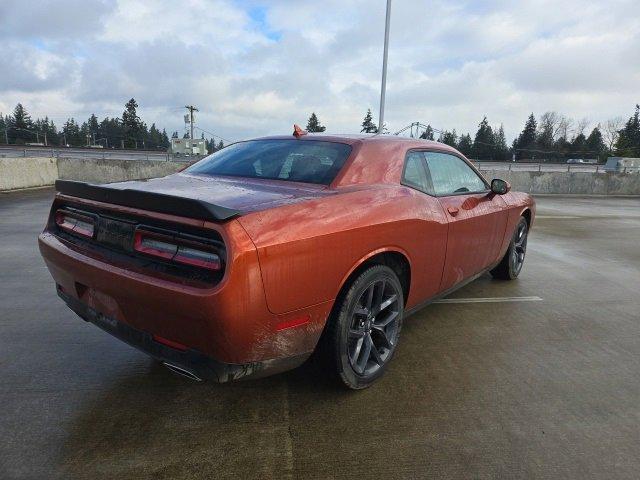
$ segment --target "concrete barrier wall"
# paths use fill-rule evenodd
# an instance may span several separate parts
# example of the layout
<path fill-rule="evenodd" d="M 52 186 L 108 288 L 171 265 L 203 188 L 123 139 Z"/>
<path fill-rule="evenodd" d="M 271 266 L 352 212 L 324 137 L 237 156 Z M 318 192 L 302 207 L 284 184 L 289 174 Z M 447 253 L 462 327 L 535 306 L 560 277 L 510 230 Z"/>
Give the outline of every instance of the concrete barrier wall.
<path fill-rule="evenodd" d="M 0 191 L 46 186 L 54 183 L 58 174 L 56 160 L 55 158 L 0 158 Z"/>
<path fill-rule="evenodd" d="M 552 172 L 520 171 L 488 170 L 482 172 L 487 179 L 500 178 L 509 182 L 513 190 L 526 192 L 534 194 L 564 194 L 587 195 L 640 195 L 640 173 L 604 173 L 582 172 Z"/>
<path fill-rule="evenodd" d="M 161 177 L 174 173 L 183 168 L 187 164 L 179 162 L 147 160 L 131 160 L 58 158 L 58 179 L 73 180 L 95 183 L 105 183 Z"/>
<path fill-rule="evenodd" d="M 7 191 L 19 189 L 49 186 L 54 184 L 56 179 L 76 180 L 97 183 L 104 183 L 160 177 L 174 173 L 185 167 L 186 163 L 180 162 L 149 160 L 80 159 L 70 158 L 20 157 L 18 158 L 0 158 L 0 191 Z"/>
<path fill-rule="evenodd" d="M 57 178 L 98 183 L 104 183 L 160 177 L 174 173 L 184 167 L 185 163 L 180 162 L 149 160 L 129 160 L 27 157 L 28 158 L 0 158 L 0 191 L 4 191 L 52 185 Z M 488 170 L 482 172 L 488 179 L 501 178 L 510 182 L 514 190 L 537 194 L 615 195 L 640 195 L 640 173 L 549 172 Z"/>

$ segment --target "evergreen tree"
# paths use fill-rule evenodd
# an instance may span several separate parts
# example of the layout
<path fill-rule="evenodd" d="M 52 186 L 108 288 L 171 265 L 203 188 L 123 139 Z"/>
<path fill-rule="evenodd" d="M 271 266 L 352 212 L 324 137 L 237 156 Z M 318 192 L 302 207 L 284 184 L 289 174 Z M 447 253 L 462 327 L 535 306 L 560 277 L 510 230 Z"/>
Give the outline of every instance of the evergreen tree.
<path fill-rule="evenodd" d="M 509 150 L 507 146 L 503 125 L 501 124 L 497 132 L 494 132 L 493 145 L 494 143 L 494 158 L 501 161 L 509 159 Z"/>
<path fill-rule="evenodd" d="M 39 139 L 41 143 L 48 145 L 57 144 L 59 143 L 58 139 L 57 130 L 53 121 L 49 120 L 46 116 L 44 119 L 37 119 L 34 123 L 34 128 L 39 134 Z"/>
<path fill-rule="evenodd" d="M 98 119 L 95 114 L 92 114 L 87 121 L 82 124 L 81 129 L 81 135 L 83 140 L 83 144 L 87 146 L 93 145 L 95 140 L 98 138 L 99 128 L 99 124 Z"/>
<path fill-rule="evenodd" d="M 433 128 L 429 125 L 428 124 L 424 131 L 420 136 L 421 139 L 429 140 L 433 141 L 434 139 L 434 133 Z"/>
<path fill-rule="evenodd" d="M 122 123 L 119 118 L 110 118 L 106 117 L 100 123 L 98 131 L 98 137 L 104 140 L 105 147 L 120 148 L 124 137 Z"/>
<path fill-rule="evenodd" d="M 153 123 L 150 128 L 148 134 L 147 144 L 147 148 L 156 149 L 161 149 L 165 148 L 163 140 L 162 134 L 156 127 L 155 123 Z"/>
<path fill-rule="evenodd" d="M 311 133 L 318 132 L 324 132 L 326 129 L 326 127 L 321 125 L 318 118 L 315 113 L 312 113 L 308 121 L 306 128 L 307 131 Z"/>
<path fill-rule="evenodd" d="M 15 143 L 23 144 L 28 142 L 35 141 L 35 135 L 31 132 L 33 129 L 33 123 L 28 113 L 21 103 L 18 103 L 15 108 L 12 117 L 10 118 L 9 133 L 9 137 Z"/>
<path fill-rule="evenodd" d="M 567 140 L 563 135 L 554 142 L 553 150 L 556 152 L 555 153 L 556 158 L 562 159 L 566 158 L 571 155 L 572 143 Z"/>
<path fill-rule="evenodd" d="M 83 146 L 84 142 L 82 137 L 80 128 L 76 121 L 72 118 L 69 118 L 65 123 L 62 130 L 63 136 L 66 141 L 66 145 L 76 147 Z"/>
<path fill-rule="evenodd" d="M 169 148 L 170 144 L 170 141 L 168 137 L 167 133 L 165 129 L 163 129 L 161 139 L 162 139 L 161 142 L 162 147 L 165 149 Z"/>
<path fill-rule="evenodd" d="M 376 125 L 373 123 L 373 119 L 371 110 L 369 109 L 368 109 L 363 121 L 362 126 L 361 133 L 376 133 L 378 129 Z"/>
<path fill-rule="evenodd" d="M 583 133 L 579 133 L 579 134 L 575 136 L 571 143 L 571 155 L 580 158 L 582 158 L 585 156 L 586 144 L 586 138 Z"/>
<path fill-rule="evenodd" d="M 552 150 L 554 145 L 553 130 L 551 129 L 551 125 L 547 124 L 541 124 L 539 130 L 537 134 L 537 145 L 539 149 L 544 150 Z"/>
<path fill-rule="evenodd" d="M 455 148 L 457 145 L 457 134 L 455 128 L 452 132 L 446 131 L 442 132 L 438 141 L 442 143 L 446 144 Z"/>
<path fill-rule="evenodd" d="M 459 143 L 458 141 L 457 149 L 466 156 L 469 157 L 473 154 L 473 141 L 469 133 L 460 136 Z"/>
<path fill-rule="evenodd" d="M 529 158 L 532 156 L 532 152 L 518 152 L 519 149 L 532 150 L 536 148 L 536 139 L 537 123 L 534 115 L 531 113 L 525 125 L 523 130 L 515 141 L 513 145 L 516 155 L 521 158 Z"/>
<path fill-rule="evenodd" d="M 0 114 L 0 144 L 4 143 L 8 143 L 8 123 L 5 116 L 1 113 Z"/>
<path fill-rule="evenodd" d="M 604 159 L 606 155 L 606 147 L 601 130 L 599 125 L 595 127 L 587 138 L 585 144 L 587 151 L 587 155 L 592 158 Z"/>
<path fill-rule="evenodd" d="M 225 147 L 223 142 L 224 141 L 220 140 L 216 148 L 216 152 L 217 150 L 221 150 Z"/>
<path fill-rule="evenodd" d="M 146 127 L 142 122 L 137 114 L 138 103 L 132 98 L 126 103 L 122 118 L 122 124 L 124 132 L 124 143 L 126 148 L 133 148 L 137 147 L 138 142 L 143 139 Z"/>
<path fill-rule="evenodd" d="M 635 113 L 629 119 L 622 130 L 620 130 L 618 139 L 616 143 L 616 156 L 636 157 L 640 156 L 640 105 L 636 105 Z"/>
<path fill-rule="evenodd" d="M 491 127 L 488 122 L 486 115 L 479 125 L 473 144 L 473 154 L 476 159 L 481 160 L 489 160 L 493 159 L 494 149 L 494 135 Z"/>

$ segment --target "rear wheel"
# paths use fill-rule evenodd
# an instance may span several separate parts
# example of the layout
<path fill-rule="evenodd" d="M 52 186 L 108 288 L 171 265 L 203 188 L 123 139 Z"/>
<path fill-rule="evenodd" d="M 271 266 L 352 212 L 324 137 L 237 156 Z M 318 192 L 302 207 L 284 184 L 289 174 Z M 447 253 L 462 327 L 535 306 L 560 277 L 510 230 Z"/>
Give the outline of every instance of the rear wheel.
<path fill-rule="evenodd" d="M 517 278 L 523 267 L 527 247 L 528 231 L 528 223 L 524 217 L 521 217 L 516 227 L 513 238 L 505 255 L 498 266 L 490 272 L 494 278 L 507 280 L 511 280 Z"/>
<path fill-rule="evenodd" d="M 389 267 L 382 265 L 375 265 L 362 272 L 352 283 L 345 295 L 341 299 L 330 321 L 327 338 L 328 353 L 338 376 L 347 387 L 354 389 L 366 388 L 382 376 L 395 351 L 402 325 L 404 302 L 402 287 L 396 274 Z"/>

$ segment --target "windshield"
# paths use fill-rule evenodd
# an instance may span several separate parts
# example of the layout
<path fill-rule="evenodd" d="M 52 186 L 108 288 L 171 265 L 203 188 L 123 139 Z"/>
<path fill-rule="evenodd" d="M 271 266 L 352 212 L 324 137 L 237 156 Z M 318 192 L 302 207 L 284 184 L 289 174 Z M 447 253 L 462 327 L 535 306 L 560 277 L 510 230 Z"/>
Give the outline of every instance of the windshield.
<path fill-rule="evenodd" d="M 327 185 L 331 183 L 344 164 L 351 151 L 351 147 L 345 144 L 312 140 L 279 139 L 275 140 L 255 140 L 233 144 L 209 156 L 187 169 L 186 173 L 205 175 L 220 175 L 283 180 Z"/>

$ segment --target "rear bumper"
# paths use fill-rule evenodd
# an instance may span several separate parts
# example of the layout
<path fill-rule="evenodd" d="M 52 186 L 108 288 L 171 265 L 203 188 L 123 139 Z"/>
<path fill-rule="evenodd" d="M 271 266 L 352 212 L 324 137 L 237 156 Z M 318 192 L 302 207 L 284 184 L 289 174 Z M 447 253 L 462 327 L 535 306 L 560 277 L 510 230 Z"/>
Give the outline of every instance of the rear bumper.
<path fill-rule="evenodd" d="M 191 349 L 184 351 L 169 347 L 155 341 L 151 334 L 135 328 L 104 315 L 58 288 L 57 292 L 61 299 L 78 315 L 85 320 L 92 323 L 106 332 L 162 362 L 172 370 L 199 381 L 212 381 L 220 383 L 247 378 L 257 378 L 270 375 L 292 369 L 300 365 L 308 358 L 309 354 L 300 355 L 263 361 L 238 364 L 220 362 L 196 350 Z"/>

